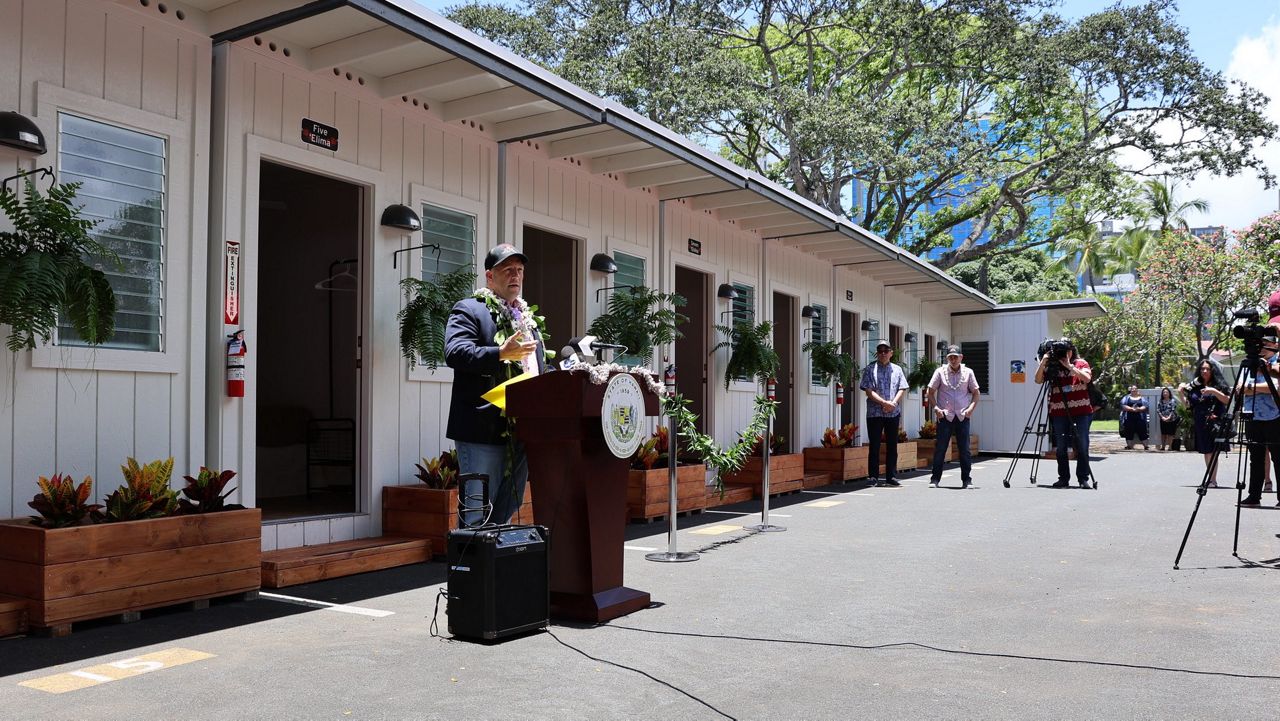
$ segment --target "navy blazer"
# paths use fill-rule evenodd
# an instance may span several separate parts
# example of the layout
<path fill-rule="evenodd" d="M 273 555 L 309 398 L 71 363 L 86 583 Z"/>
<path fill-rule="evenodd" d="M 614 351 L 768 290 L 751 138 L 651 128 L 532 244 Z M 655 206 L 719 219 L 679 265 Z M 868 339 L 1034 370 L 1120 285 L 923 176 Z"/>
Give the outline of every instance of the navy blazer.
<path fill-rule="evenodd" d="M 499 409 L 480 396 L 507 379 L 503 367 L 506 363 L 499 358 L 499 346 L 494 342 L 497 326 L 484 301 L 468 297 L 453 306 L 446 325 L 445 356 L 446 365 L 455 371 L 452 390 L 446 436 L 457 442 L 505 444 L 502 434 L 507 427 Z M 543 343 L 540 336 L 535 353 L 539 372 L 545 372 L 545 356 Z"/>

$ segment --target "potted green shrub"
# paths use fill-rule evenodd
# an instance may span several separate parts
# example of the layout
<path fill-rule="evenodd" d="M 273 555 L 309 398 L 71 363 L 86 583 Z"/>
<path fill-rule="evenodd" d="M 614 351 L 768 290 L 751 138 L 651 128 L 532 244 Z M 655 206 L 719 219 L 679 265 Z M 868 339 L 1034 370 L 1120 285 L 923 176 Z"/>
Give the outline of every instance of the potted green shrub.
<path fill-rule="evenodd" d="M 6 346 L 13 352 L 49 342 L 61 316 L 72 326 L 83 340 L 92 345 L 101 344 L 113 336 L 117 299 L 104 272 L 85 263 L 87 257 L 94 256 L 116 262 L 115 255 L 88 234 L 96 222 L 79 217 L 79 209 L 73 205 L 79 183 L 55 185 L 43 196 L 29 179 L 24 182 L 25 200 L 7 188 L 0 188 L 0 208 L 13 224 L 14 230 L 0 232 L 0 325 L 10 325 Z"/>
<path fill-rule="evenodd" d="M 29 504 L 39 515 L 32 518 L 0 522 L 0 562 L 11 570 L 0 575 L 0 594 L 24 598 L 30 625 L 58 636 L 70 633 L 72 622 L 120 614 L 134 614 L 145 609 L 259 590 L 261 582 L 261 511 L 210 503 L 183 512 L 176 495 L 168 488 L 172 458 L 141 465 L 132 459 L 123 467 L 126 483 L 109 495 L 103 511 L 89 504 L 92 482 L 89 478 L 73 489 L 69 477 L 40 478 L 40 491 Z"/>
<path fill-rule="evenodd" d="M 654 347 L 672 342 L 683 336 L 677 327 L 689 320 L 677 310 L 686 304 L 686 299 L 676 293 L 661 293 L 643 286 L 621 289 L 610 296 L 606 312 L 595 319 L 587 330 L 604 342 L 622 345 L 628 349 L 627 358 L 635 361 L 637 365 L 646 366 L 651 362 Z"/>
<path fill-rule="evenodd" d="M 732 326 L 716 325 L 716 328 L 725 338 L 711 349 L 711 354 L 723 348 L 730 348 L 730 355 L 724 371 L 724 386 L 726 391 L 732 381 L 743 379 L 753 380 L 763 385 L 775 377 L 781 365 L 780 359 L 771 344 L 772 325 L 768 320 L 755 325 L 745 321 L 737 321 Z"/>
<path fill-rule="evenodd" d="M 928 358 L 927 355 L 921 355 L 917 360 L 913 367 L 907 376 L 907 380 L 910 391 L 914 392 L 926 386 L 931 380 L 935 371 L 936 371 L 940 364 Z"/>
<path fill-rule="evenodd" d="M 841 342 L 833 340 L 829 341 L 810 340 L 801 346 L 801 352 L 809 352 L 813 372 L 823 386 L 836 382 L 849 386 L 854 375 L 859 372 L 858 365 L 852 356 L 841 349 Z"/>
<path fill-rule="evenodd" d="M 476 274 L 466 266 L 437 277 L 434 283 L 410 276 L 401 281 L 401 287 L 405 295 L 406 304 L 398 314 L 401 353 L 409 362 L 411 368 L 420 363 L 433 371 L 444 361 L 445 328 L 449 314 L 454 304 L 470 295 L 473 290 Z"/>

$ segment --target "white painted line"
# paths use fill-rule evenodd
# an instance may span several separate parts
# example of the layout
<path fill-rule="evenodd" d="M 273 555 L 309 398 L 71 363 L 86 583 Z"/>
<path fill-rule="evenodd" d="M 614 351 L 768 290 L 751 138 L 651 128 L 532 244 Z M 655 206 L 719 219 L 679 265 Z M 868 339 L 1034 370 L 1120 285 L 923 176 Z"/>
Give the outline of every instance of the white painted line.
<path fill-rule="evenodd" d="M 636 546 L 624 545 L 624 550 L 638 551 L 647 552 L 653 552 L 658 550 L 657 548 Z"/>
<path fill-rule="evenodd" d="M 313 608 L 351 614 L 380 618 L 394 615 L 394 612 L 349 605 L 338 604 L 265 592 L 260 592 L 260 597 Z"/>
<path fill-rule="evenodd" d="M 832 500 L 823 500 L 809 503 L 804 505 L 811 508 L 828 508 L 844 504 L 844 501 Z"/>
<path fill-rule="evenodd" d="M 770 517 L 789 518 L 793 516 L 790 514 L 782 514 L 770 512 Z"/>

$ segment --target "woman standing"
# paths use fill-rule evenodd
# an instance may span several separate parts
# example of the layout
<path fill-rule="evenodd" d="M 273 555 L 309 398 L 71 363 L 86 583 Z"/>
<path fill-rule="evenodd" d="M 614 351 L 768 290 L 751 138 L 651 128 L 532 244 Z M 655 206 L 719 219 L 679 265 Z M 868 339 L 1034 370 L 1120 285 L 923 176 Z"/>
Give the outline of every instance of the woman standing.
<path fill-rule="evenodd" d="M 1179 421 L 1177 413 L 1177 403 L 1174 399 L 1170 388 L 1166 387 L 1162 389 L 1160 399 L 1157 406 L 1157 412 L 1160 426 L 1161 440 L 1157 450 L 1163 451 L 1171 448 L 1173 438 L 1176 434 Z"/>
<path fill-rule="evenodd" d="M 1197 364 L 1196 378 L 1191 383 L 1179 385 L 1184 403 L 1193 410 L 1195 451 L 1203 454 L 1210 479 L 1207 487 L 1216 488 L 1217 464 L 1213 462 L 1215 447 L 1220 447 L 1225 452 L 1229 447 L 1225 442 L 1214 444 L 1210 424 L 1225 412 L 1229 398 L 1225 381 L 1219 377 L 1212 363 L 1205 358 Z"/>
<path fill-rule="evenodd" d="M 1147 402 L 1140 394 L 1136 385 L 1130 385 L 1128 389 L 1128 395 L 1121 399 L 1120 434 L 1126 441 L 1126 449 L 1133 449 L 1135 442 L 1141 441 L 1144 450 L 1149 450 L 1147 442 L 1149 435 L 1149 406 Z"/>

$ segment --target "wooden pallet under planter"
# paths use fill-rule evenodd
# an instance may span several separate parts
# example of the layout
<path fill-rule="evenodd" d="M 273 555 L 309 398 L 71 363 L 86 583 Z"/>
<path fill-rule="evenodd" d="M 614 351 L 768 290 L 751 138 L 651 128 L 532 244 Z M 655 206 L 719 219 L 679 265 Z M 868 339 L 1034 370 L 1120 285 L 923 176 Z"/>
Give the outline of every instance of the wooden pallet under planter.
<path fill-rule="evenodd" d="M 649 470 L 630 470 L 628 475 L 627 506 L 628 519 L 636 520 L 650 520 L 668 515 L 670 508 L 670 489 L 669 468 L 663 467 Z M 706 464 L 678 465 L 676 470 L 677 488 L 677 511 L 700 510 L 706 508 Z"/>
<path fill-rule="evenodd" d="M 864 446 L 835 448 L 817 447 L 804 448 L 803 452 L 805 473 L 829 473 L 832 480 L 837 482 L 865 478 L 868 474 L 869 447 Z"/>
<path fill-rule="evenodd" d="M 429 561 L 432 557 L 432 545 L 430 539 L 387 536 L 383 536 L 277 550 L 262 554 L 261 569 L 262 586 L 266 588 L 279 588 Z"/>
<path fill-rule="evenodd" d="M 432 555 L 441 556 L 446 555 L 448 532 L 458 527 L 457 509 L 458 499 L 458 489 L 435 489 L 422 484 L 383 487 L 382 495 L 383 504 L 383 533 L 387 536 L 430 539 Z M 526 483 L 523 503 L 511 519 L 511 523 L 529 524 L 534 523 L 530 484 Z"/>
<path fill-rule="evenodd" d="M 929 467 L 919 465 L 917 445 L 915 441 L 899 441 L 897 445 L 897 472 L 913 471 L 919 467 Z M 879 452 L 879 466 L 883 475 L 886 460 L 887 450 L 882 442 Z"/>
<path fill-rule="evenodd" d="M 214 513 L 50 529 L 40 528 L 20 519 L 0 522 L 0 593 L 25 599 L 30 627 L 61 635 L 69 633 L 73 622 L 257 590 L 260 586 L 261 509 L 241 509 Z"/>
<path fill-rule="evenodd" d="M 802 453 L 774 455 L 770 457 L 770 496 L 801 489 L 804 473 L 804 458 Z M 761 456 L 749 456 L 739 472 L 725 475 L 724 481 L 726 485 L 744 486 L 752 488 L 754 497 L 761 498 L 762 476 L 763 466 Z"/>

